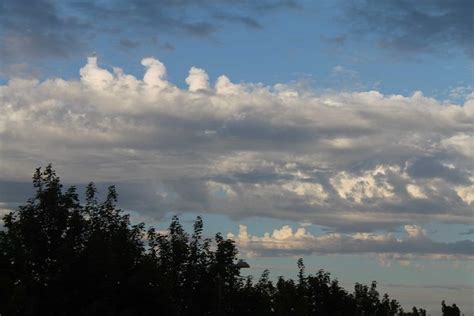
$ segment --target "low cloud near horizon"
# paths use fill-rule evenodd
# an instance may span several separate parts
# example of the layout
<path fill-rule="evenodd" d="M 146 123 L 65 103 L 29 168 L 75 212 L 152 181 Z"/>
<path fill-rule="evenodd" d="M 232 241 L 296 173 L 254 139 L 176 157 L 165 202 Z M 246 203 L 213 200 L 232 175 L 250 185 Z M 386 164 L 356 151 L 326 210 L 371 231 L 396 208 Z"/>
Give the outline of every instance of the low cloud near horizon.
<path fill-rule="evenodd" d="M 166 79 L 166 68 L 159 60 L 147 57 L 141 61 L 146 70 L 142 80 L 126 73 L 119 68 L 107 69 L 99 67 L 97 57 L 90 57 L 77 80 L 50 79 L 45 81 L 13 79 L 0 87 L 0 138 L 1 142 L 0 171 L 1 186 L 28 182 L 35 167 L 52 162 L 66 182 L 80 184 L 90 181 L 116 183 L 121 189 L 121 206 L 148 217 L 159 218 L 168 212 L 190 212 L 224 214 L 236 220 L 256 216 L 316 224 L 340 233 L 368 233 L 378 230 L 390 231 L 399 227 L 416 227 L 430 223 L 473 224 L 474 188 L 474 94 L 468 95 L 463 104 L 451 104 L 427 97 L 418 91 L 409 96 L 383 94 L 377 91 L 355 92 L 319 92 L 293 84 L 266 85 L 259 83 L 234 83 L 223 74 L 212 85 L 205 70 L 193 66 L 185 80 L 189 89 L 181 89 Z M 344 245 L 355 246 L 348 236 L 340 238 Z M 9 201 L 1 201 L 3 209 L 15 203 L 13 196 Z M 390 238 L 390 246 L 401 245 Z M 472 256 L 472 243 L 468 247 Z"/>
<path fill-rule="evenodd" d="M 331 233 L 315 235 L 307 231 L 305 227 L 300 227 L 294 230 L 288 224 L 278 229 L 274 229 L 271 234 L 267 232 L 262 236 L 251 235 L 245 225 L 239 225 L 239 235 L 228 233 L 227 237 L 233 239 L 242 253 L 249 257 L 301 256 L 305 255 L 352 254 L 377 254 L 382 263 L 388 264 L 392 261 L 397 261 L 402 265 L 409 265 L 411 261 L 422 258 L 426 259 L 447 260 L 474 260 L 474 242 L 470 240 L 465 240 L 453 242 L 445 242 L 433 241 L 422 227 L 415 225 L 407 225 L 403 227 L 406 234 L 406 238 L 398 238 L 391 233 L 386 234 L 368 233 L 343 234 L 337 233 Z"/>

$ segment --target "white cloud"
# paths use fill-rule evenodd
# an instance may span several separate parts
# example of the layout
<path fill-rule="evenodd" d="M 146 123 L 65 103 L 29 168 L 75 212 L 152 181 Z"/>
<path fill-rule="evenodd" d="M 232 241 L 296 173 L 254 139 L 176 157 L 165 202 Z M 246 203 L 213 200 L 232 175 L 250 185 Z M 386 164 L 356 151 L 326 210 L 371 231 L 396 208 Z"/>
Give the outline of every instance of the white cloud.
<path fill-rule="evenodd" d="M 114 76 L 108 71 L 99 67 L 97 63 L 97 58 L 98 57 L 94 56 L 89 57 L 86 65 L 80 70 L 81 80 L 85 85 L 95 89 L 105 90 L 107 88 L 112 84 L 114 80 Z"/>
<path fill-rule="evenodd" d="M 459 196 L 465 203 L 470 204 L 468 205 L 474 204 L 474 185 L 471 185 L 467 186 L 459 186 L 455 187 L 455 190 Z M 473 181 L 474 177 L 471 177 L 471 181 Z"/>
<path fill-rule="evenodd" d="M 407 190 L 410 195 L 414 198 L 426 199 L 427 197 L 419 186 L 412 184 L 408 184 L 406 187 Z"/>
<path fill-rule="evenodd" d="M 215 87 L 216 93 L 222 95 L 236 95 L 242 92 L 242 90 L 239 85 L 233 84 L 227 76 L 223 75 L 217 79 Z"/>
<path fill-rule="evenodd" d="M 418 239 L 423 239 L 427 238 L 426 231 L 419 226 L 417 225 L 405 225 L 404 227 L 407 234 L 408 234 L 409 238 Z"/>
<path fill-rule="evenodd" d="M 445 139 L 441 143 L 441 145 L 446 147 L 447 149 L 454 150 L 462 154 L 468 158 L 474 159 L 474 134 L 469 134 L 461 133 Z"/>
<path fill-rule="evenodd" d="M 363 176 L 356 177 L 345 172 L 341 172 L 337 174 L 331 179 L 331 183 L 341 197 L 345 199 L 352 199 L 359 203 L 360 203 L 366 198 L 383 198 L 388 199 L 394 196 L 393 188 L 387 181 L 381 180 L 377 180 L 375 177 L 379 174 L 379 170 L 365 172 Z"/>
<path fill-rule="evenodd" d="M 156 59 L 148 57 L 150 58 L 145 58 L 141 61 L 142 65 L 146 67 L 147 69 L 144 75 L 143 80 L 144 83 L 152 87 L 156 87 L 163 88 L 168 86 L 168 82 L 166 80 L 166 69 L 163 63 Z"/>
<path fill-rule="evenodd" d="M 232 217 L 259 216 L 310 222 L 344 231 L 361 232 L 427 222 L 473 223 L 472 188 L 474 184 L 471 143 L 474 132 L 474 100 L 469 98 L 461 105 L 443 103 L 417 92 L 410 96 L 385 95 L 377 91 L 346 93 L 329 92 L 321 93 L 294 85 L 282 84 L 271 86 L 249 83 L 234 83 L 223 74 L 211 85 L 206 71 L 192 67 L 186 80 L 190 89 L 180 89 L 166 79 L 166 67 L 158 59 L 148 58 L 141 60 L 146 69 L 142 80 L 118 68 L 106 69 L 100 66 L 96 57 L 90 57 L 77 80 L 50 79 L 46 81 L 14 79 L 0 86 L 0 181 L 28 181 L 35 167 L 52 161 L 66 180 L 71 183 L 92 181 L 114 183 L 124 190 L 121 201 L 126 207 L 158 217 L 168 211 L 177 212 L 187 211 L 221 213 Z"/>
<path fill-rule="evenodd" d="M 202 69 L 194 67 L 192 67 L 189 72 L 189 74 L 185 81 L 189 86 L 189 91 L 194 92 L 201 90 L 208 90 L 209 88 L 209 78 L 206 72 Z"/>
<path fill-rule="evenodd" d="M 416 225 L 405 225 L 406 238 L 397 238 L 391 233 L 385 234 L 365 233 L 345 234 L 333 233 L 314 235 L 308 232 L 303 226 L 294 230 L 286 224 L 279 229 L 274 229 L 272 234 L 266 233 L 261 236 L 251 235 L 245 225 L 239 225 L 239 233 L 236 237 L 230 232 L 227 236 L 235 241 L 241 252 L 248 256 L 276 256 L 317 254 L 321 255 L 332 254 L 375 254 L 384 265 L 389 265 L 392 260 L 396 260 L 402 265 L 407 266 L 410 261 L 422 258 L 428 258 L 444 260 L 474 260 L 473 241 L 467 241 L 448 243 L 432 241 L 426 234 L 424 229 Z"/>
<path fill-rule="evenodd" d="M 319 204 L 323 202 L 328 198 L 328 194 L 324 190 L 323 186 L 318 183 L 311 183 L 296 181 L 292 181 L 283 184 L 283 188 L 298 195 L 298 196 L 307 197 L 310 204 Z"/>

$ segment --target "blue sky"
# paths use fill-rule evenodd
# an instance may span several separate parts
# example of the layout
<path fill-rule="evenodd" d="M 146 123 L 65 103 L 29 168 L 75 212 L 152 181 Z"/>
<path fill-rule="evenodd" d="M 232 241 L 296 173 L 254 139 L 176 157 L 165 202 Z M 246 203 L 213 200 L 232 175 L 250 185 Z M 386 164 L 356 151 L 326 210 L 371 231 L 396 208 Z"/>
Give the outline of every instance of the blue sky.
<path fill-rule="evenodd" d="M 111 183 L 118 185 L 122 207 L 133 214 L 133 218 L 165 229 L 171 215 L 178 213 L 187 224 L 198 214 L 203 214 L 209 235 L 219 231 L 235 239 L 255 276 L 268 266 L 274 275 L 295 276 L 296 258 L 303 256 L 311 272 L 324 267 L 349 288 L 355 282 L 369 283 L 374 279 L 407 307 L 416 303 L 437 315 L 441 299 L 454 300 L 467 314 L 472 312 L 473 281 L 474 137 L 474 22 L 472 1 L 302 1 L 295 0 L 227 1 L 143 0 L 97 1 L 8 0 L 0 2 L 0 211 L 4 213 L 25 201 L 30 191 L 29 182 L 33 168 L 52 162 L 66 183 L 82 185 L 93 180 L 103 187 Z"/>
<path fill-rule="evenodd" d="M 435 9 L 428 10 L 421 4 L 412 8 L 435 18 L 438 10 L 465 10 L 465 25 L 445 25 L 444 30 L 434 30 L 432 35 L 410 33 L 410 25 L 402 27 L 393 26 L 393 33 L 408 33 L 413 42 L 420 41 L 419 37 L 425 35 L 426 40 L 440 38 L 444 40 L 425 43 L 420 47 L 385 47 L 384 38 L 390 35 L 376 29 L 384 29 L 379 25 L 371 25 L 368 18 L 357 16 L 349 4 L 338 1 L 267 2 L 280 3 L 280 7 L 266 11 L 258 11 L 258 5 L 245 2 L 218 6 L 211 1 L 203 9 L 198 5 L 182 5 L 175 8 L 166 1 L 156 6 L 165 12 L 168 5 L 173 15 L 180 15 L 175 11 L 184 10 L 188 17 L 182 19 L 188 23 L 211 23 L 214 29 L 207 34 L 196 35 L 156 21 L 151 12 L 147 18 L 153 21 L 138 23 L 133 18 L 113 21 L 113 17 L 105 18 L 96 11 L 97 19 L 87 18 L 94 2 L 63 2 L 55 4 L 55 14 L 64 20 L 66 31 L 41 29 L 50 42 L 25 38 L 13 42 L 20 48 L 29 50 L 14 51 L 16 47 L 7 41 L 2 44 L 6 59 L 3 69 L 16 64 L 24 64 L 39 77 L 54 76 L 69 78 L 77 76 L 77 69 L 83 65 L 85 57 L 94 51 L 99 55 L 104 66 L 119 66 L 134 74 L 142 72 L 139 59 L 144 56 L 156 56 L 167 65 L 170 80 L 179 85 L 184 85 L 183 79 L 191 66 L 198 66 L 207 70 L 212 79 L 223 73 L 236 81 L 259 82 L 266 84 L 310 79 L 316 88 L 370 89 L 375 88 L 385 93 L 399 93 L 408 94 L 419 89 L 429 96 L 446 97 L 449 89 L 472 83 L 472 47 L 467 38 L 464 44 L 453 38 L 455 33 L 473 31 L 469 24 L 470 10 L 462 7 L 463 1 L 455 1 L 451 6 L 440 1 L 421 1 L 427 5 L 431 2 Z M 369 11 L 382 11 L 386 21 L 396 20 L 398 14 L 404 16 L 415 28 L 417 21 L 409 20 L 410 8 L 401 9 L 389 1 L 381 1 L 377 6 L 370 2 L 356 1 L 355 7 Z M 52 46 L 63 43 L 50 37 L 60 34 L 69 35 L 73 44 L 59 52 L 34 46 Z M 245 17 L 256 24 L 247 25 L 243 22 L 215 18 L 209 22 L 209 16 L 221 14 Z M 356 83 L 344 82 L 344 78 L 330 78 L 336 66 L 344 67 L 346 76 L 356 76 Z M 105 1 L 104 8 L 126 11 L 127 1 L 113 6 Z M 7 22 L 3 29 L 4 38 L 11 34 L 13 27 Z M 29 1 L 18 1 L 16 15 L 26 11 L 20 5 Z M 25 25 L 25 32 L 13 31 L 18 33 L 35 34 L 35 30 Z M 48 18 L 47 13 L 36 15 L 39 20 Z M 75 23 L 69 22 L 65 18 L 79 20 Z M 399 24 L 408 22 L 400 18 Z M 43 53 L 36 56 L 35 49 Z M 7 1 L 4 7 L 10 7 Z M 457 11 L 451 14 L 456 17 Z"/>

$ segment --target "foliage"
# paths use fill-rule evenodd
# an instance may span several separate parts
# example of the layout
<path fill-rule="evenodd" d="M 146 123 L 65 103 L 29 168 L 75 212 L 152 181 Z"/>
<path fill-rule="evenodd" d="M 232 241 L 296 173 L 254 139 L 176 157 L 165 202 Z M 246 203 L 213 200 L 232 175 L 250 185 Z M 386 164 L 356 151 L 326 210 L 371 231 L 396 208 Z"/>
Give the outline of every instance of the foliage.
<path fill-rule="evenodd" d="M 4 217 L 4 230 L 0 232 L 0 315 L 262 315 L 427 315 L 425 310 L 414 307 L 411 313 L 404 313 L 399 304 L 385 293 L 381 299 L 374 282 L 369 286 L 357 283 L 352 294 L 347 292 L 329 273 L 321 270 L 315 275 L 306 275 L 303 259 L 297 261 L 299 271 L 297 281 L 280 277 L 275 284 L 270 280 L 269 271 L 265 270 L 257 282 L 240 276 L 239 267 L 235 264 L 238 252 L 233 241 L 216 234 L 213 240 L 203 237 L 203 221 L 199 216 L 195 221 L 192 234 L 188 235 L 175 215 L 167 232 L 161 233 L 152 228 L 146 230 L 144 224 L 132 225 L 128 216 L 116 207 L 117 193 L 113 186 L 109 187 L 105 201 L 98 203 L 97 190 L 93 183 L 87 185 L 84 206 L 80 202 L 74 186 L 64 191 L 56 173 L 49 164 L 44 170 L 38 167 L 32 179 L 36 194 L 27 203 Z M 457 305 L 446 306 L 443 300 L 442 306 L 443 316 L 460 315 Z"/>

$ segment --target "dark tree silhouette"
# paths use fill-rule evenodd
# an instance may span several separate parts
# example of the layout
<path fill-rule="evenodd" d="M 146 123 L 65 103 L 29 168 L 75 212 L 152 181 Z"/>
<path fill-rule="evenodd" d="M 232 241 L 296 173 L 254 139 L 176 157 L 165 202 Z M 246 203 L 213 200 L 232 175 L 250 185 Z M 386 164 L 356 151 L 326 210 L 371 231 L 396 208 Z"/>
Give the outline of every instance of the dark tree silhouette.
<path fill-rule="evenodd" d="M 381 299 L 375 281 L 368 285 L 356 283 L 352 294 L 348 292 L 323 269 L 314 275 L 308 275 L 302 258 L 297 261 L 298 276 L 296 281 L 279 277 L 275 284 L 270 280 L 269 271 L 265 269 L 257 283 L 250 277 L 244 278 L 240 276 L 241 263 L 236 265 L 238 252 L 234 242 L 218 233 L 212 240 L 203 236 L 203 220 L 197 216 L 191 236 L 186 232 L 175 215 L 166 233 L 157 232 L 154 228 L 145 229 L 144 224 L 132 225 L 128 216 L 117 207 L 117 193 L 114 186 L 109 187 L 105 200 L 99 203 L 96 186 L 92 183 L 86 187 L 85 204 L 81 205 L 75 187 L 64 190 L 53 168 L 49 165 L 43 170 L 39 167 L 33 175 L 34 196 L 24 205 L 4 217 L 4 228 L 0 233 L 0 315 L 223 315 L 299 315 L 358 316 L 427 315 L 424 309 L 413 307 L 411 312 L 405 313 L 398 302 L 385 293 Z M 447 316 L 460 316 L 460 311 L 456 304 L 448 306 L 442 301 L 442 313 Z"/>
<path fill-rule="evenodd" d="M 444 299 L 442 302 L 442 315 L 445 316 L 460 316 L 461 314 L 460 309 L 454 303 L 452 306 L 448 306 L 446 305 Z"/>

